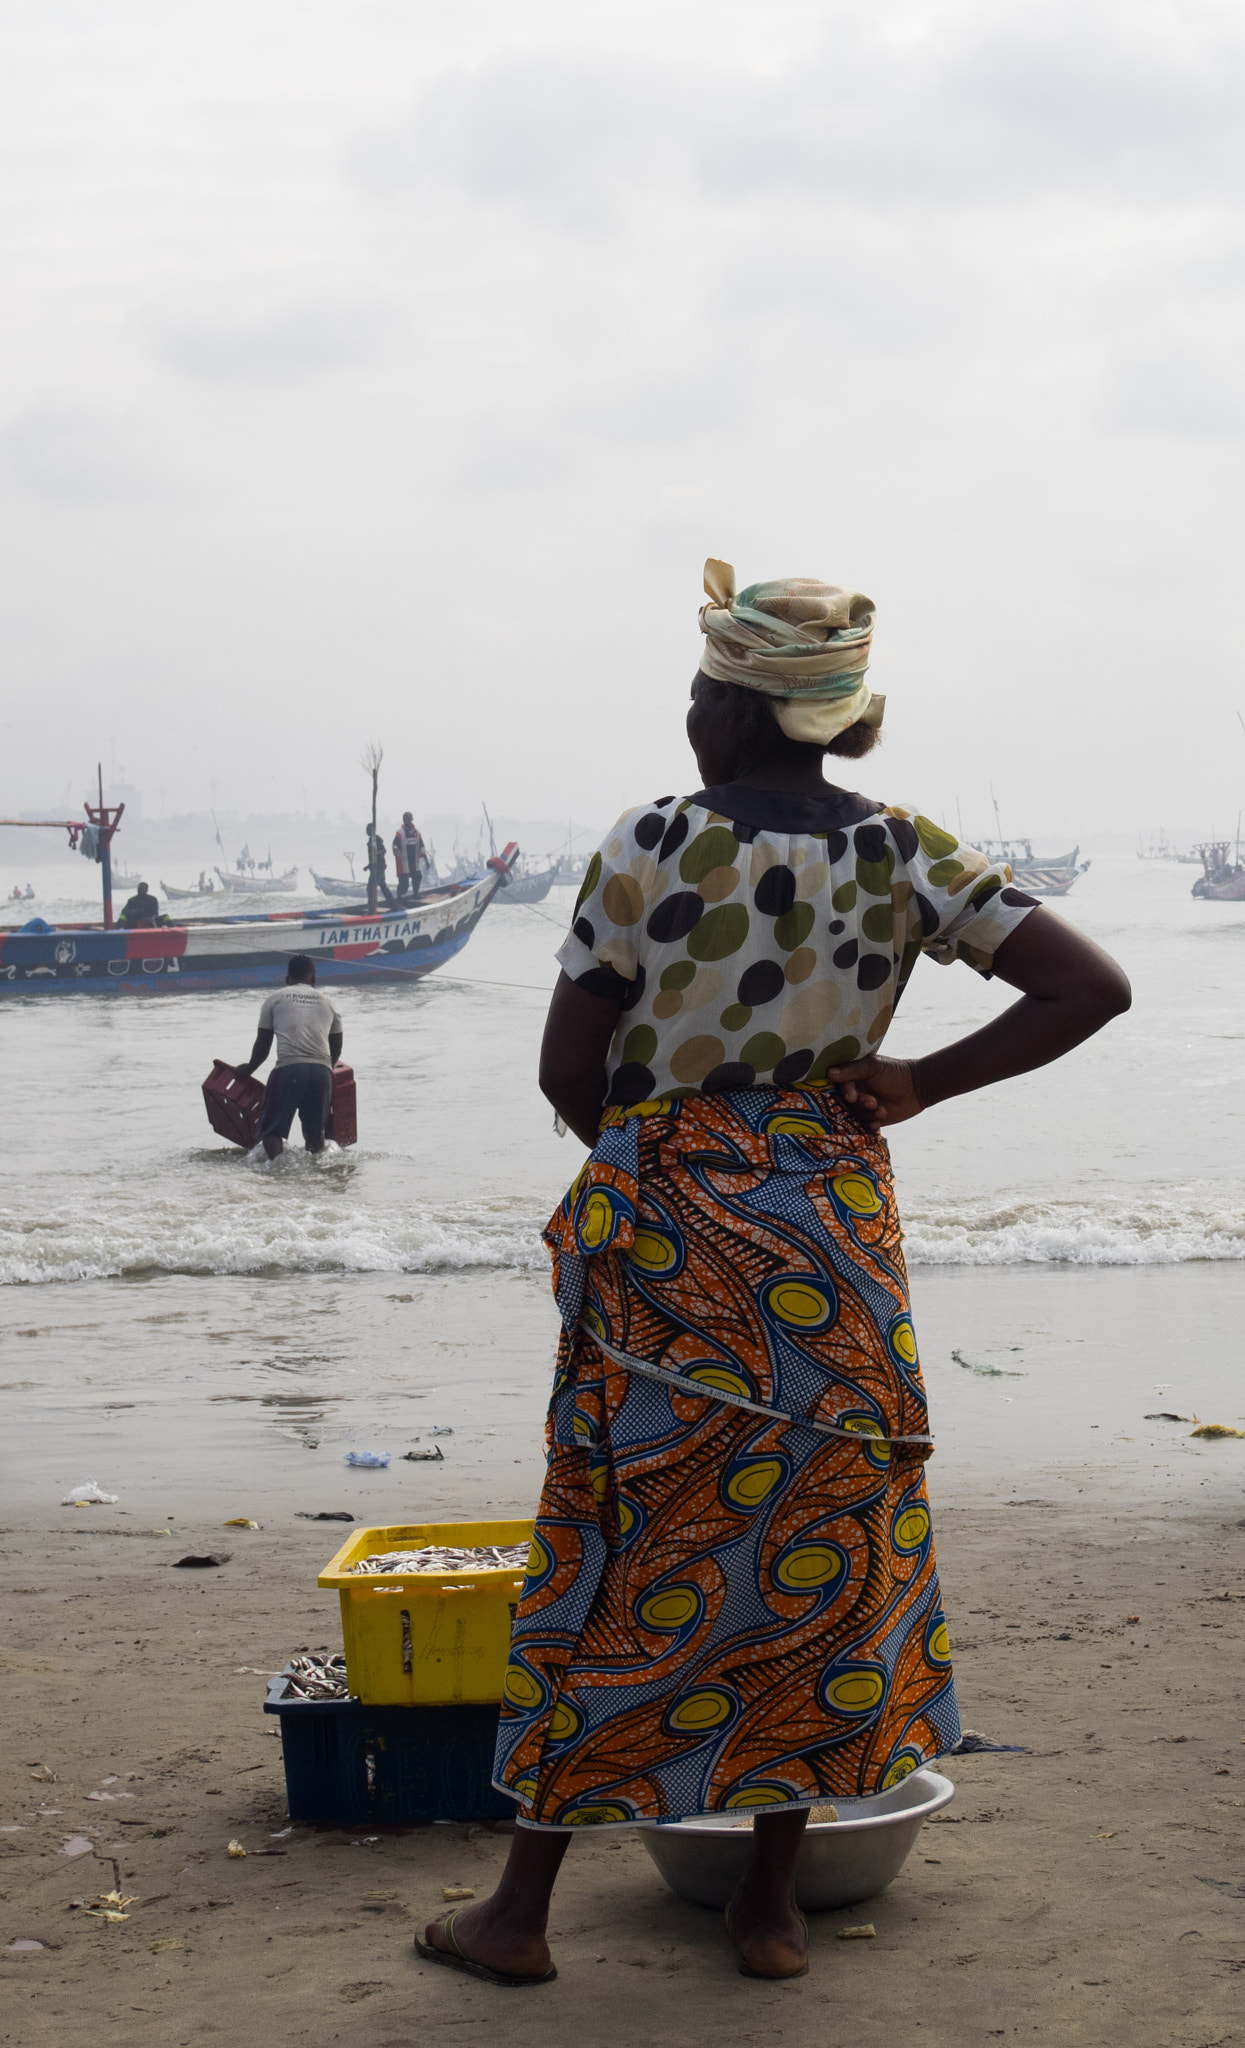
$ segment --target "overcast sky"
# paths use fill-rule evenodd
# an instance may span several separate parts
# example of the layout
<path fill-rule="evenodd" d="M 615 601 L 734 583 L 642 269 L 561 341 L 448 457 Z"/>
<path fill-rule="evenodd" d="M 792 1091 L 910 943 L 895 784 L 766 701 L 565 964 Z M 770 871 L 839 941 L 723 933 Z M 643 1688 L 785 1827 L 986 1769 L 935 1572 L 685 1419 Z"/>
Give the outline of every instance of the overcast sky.
<path fill-rule="evenodd" d="M 6 313 L 0 332 L 0 806 L 81 794 L 98 753 L 124 767 L 152 810 L 233 807 L 359 806 L 363 742 L 384 740 L 389 807 L 609 818 L 625 805 L 695 784 L 682 732 L 705 554 L 733 560 L 741 580 L 809 573 L 864 589 L 879 606 L 872 681 L 888 694 L 887 750 L 858 772 L 867 790 L 985 828 L 991 779 L 1010 828 L 1073 834 L 1158 824 L 1227 827 L 1245 796 L 1241 473 L 1245 431 L 1245 13 L 1195 0 L 866 0 L 866 4 L 424 0 L 0 0 L 0 191 Z"/>

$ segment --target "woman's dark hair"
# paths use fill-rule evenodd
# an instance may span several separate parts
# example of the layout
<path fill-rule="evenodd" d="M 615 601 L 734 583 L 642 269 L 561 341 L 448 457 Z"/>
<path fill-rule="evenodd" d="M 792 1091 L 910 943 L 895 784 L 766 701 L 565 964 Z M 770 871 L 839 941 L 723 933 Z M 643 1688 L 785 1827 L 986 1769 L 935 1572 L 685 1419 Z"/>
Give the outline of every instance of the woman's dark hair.
<path fill-rule="evenodd" d="M 763 760 L 785 745 L 816 744 L 789 740 L 775 719 L 765 694 L 731 682 L 718 680 L 699 670 L 693 680 L 691 698 L 712 714 L 731 719 L 739 738 L 742 755 Z M 851 759 L 863 758 L 879 743 L 880 733 L 877 727 L 857 721 L 835 736 L 823 751 Z"/>

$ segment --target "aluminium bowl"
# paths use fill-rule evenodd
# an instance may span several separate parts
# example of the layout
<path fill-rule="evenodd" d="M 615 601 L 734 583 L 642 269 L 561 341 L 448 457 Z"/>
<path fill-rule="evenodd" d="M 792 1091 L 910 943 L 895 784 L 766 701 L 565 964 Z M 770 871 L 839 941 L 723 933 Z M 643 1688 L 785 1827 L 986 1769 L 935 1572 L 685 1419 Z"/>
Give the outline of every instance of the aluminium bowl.
<path fill-rule="evenodd" d="M 936 1770 L 926 1768 L 915 1770 L 892 1789 L 879 1795 L 842 1803 L 843 1820 L 807 1824 L 795 1866 L 796 1903 L 806 1912 L 850 1906 L 877 1896 L 897 1875 L 915 1843 L 924 1820 L 951 1802 L 956 1787 Z M 680 1899 L 721 1910 L 729 1902 L 743 1873 L 751 1847 L 751 1829 L 739 1826 L 739 1815 L 699 1817 L 671 1824 L 653 1824 L 640 1828 L 640 1839 L 664 1880 Z"/>

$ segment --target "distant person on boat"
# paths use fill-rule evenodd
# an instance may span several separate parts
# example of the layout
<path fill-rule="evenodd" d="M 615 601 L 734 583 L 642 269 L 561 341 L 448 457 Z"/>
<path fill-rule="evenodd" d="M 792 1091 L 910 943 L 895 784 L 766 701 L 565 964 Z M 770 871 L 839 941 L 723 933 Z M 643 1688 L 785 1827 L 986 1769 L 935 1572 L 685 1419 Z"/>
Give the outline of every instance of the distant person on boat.
<path fill-rule="evenodd" d="M 33 888 L 33 885 L 28 882 L 24 894 L 24 900 L 34 900 L 36 893 Z"/>
<path fill-rule="evenodd" d="M 421 833 L 414 823 L 412 813 L 408 811 L 403 814 L 401 824 L 394 836 L 393 845 L 397 883 L 397 901 L 401 902 L 409 891 L 414 898 L 419 896 L 426 873 L 430 866 L 430 859 Z"/>
<path fill-rule="evenodd" d="M 140 880 L 135 894 L 127 900 L 118 919 L 119 925 L 132 929 L 156 927 L 160 921 L 159 899 L 150 891 L 146 882 Z"/>
<path fill-rule="evenodd" d="M 295 955 L 289 961 L 285 987 L 262 1003 L 258 1030 L 250 1058 L 235 1071 L 249 1078 L 266 1059 L 276 1039 L 277 1061 L 266 1088 L 259 1138 L 270 1161 L 280 1155 L 297 1111 L 307 1152 L 322 1152 L 332 1092 L 332 1069 L 342 1053 L 342 1018 L 329 997 L 315 988 L 315 964 L 309 956 Z"/>
<path fill-rule="evenodd" d="M 377 895 L 382 896 L 390 911 L 396 909 L 397 905 L 386 880 L 387 853 L 383 836 L 372 828 L 370 824 L 366 827 L 367 849 L 367 869 L 370 883 L 374 881 Z"/>

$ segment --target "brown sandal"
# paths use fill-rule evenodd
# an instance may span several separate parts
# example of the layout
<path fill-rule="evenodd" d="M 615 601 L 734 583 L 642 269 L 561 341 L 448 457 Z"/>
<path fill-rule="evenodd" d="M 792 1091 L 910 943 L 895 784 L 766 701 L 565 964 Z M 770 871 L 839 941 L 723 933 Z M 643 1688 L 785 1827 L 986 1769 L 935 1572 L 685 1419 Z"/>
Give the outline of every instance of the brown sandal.
<path fill-rule="evenodd" d="M 513 1988 L 548 1983 L 557 1977 L 556 1965 L 551 1965 L 544 1974 L 537 1976 L 514 1975 L 496 1970 L 467 1956 L 461 1949 L 454 1935 L 453 1928 L 460 1908 L 447 1914 L 439 1924 L 450 1947 L 442 1949 L 427 1943 L 418 1936 L 414 1937 L 414 1948 L 421 1958 L 442 1964 L 500 1987 Z"/>

